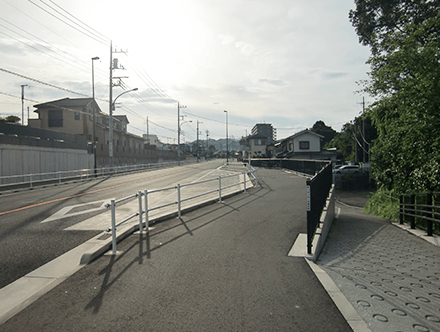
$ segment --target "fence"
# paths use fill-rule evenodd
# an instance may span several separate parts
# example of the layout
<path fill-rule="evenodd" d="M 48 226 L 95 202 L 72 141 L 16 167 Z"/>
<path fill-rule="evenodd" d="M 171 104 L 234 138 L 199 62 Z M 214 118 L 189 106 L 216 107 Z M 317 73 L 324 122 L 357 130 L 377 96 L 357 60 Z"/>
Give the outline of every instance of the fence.
<path fill-rule="evenodd" d="M 307 195 L 307 248 L 308 254 L 312 254 L 312 245 L 314 236 L 319 225 L 321 215 L 327 199 L 330 190 L 332 185 L 332 164 L 329 163 L 321 169 L 316 175 L 306 181 Z"/>
<path fill-rule="evenodd" d="M 283 168 L 306 174 L 313 176 L 329 163 L 329 161 L 319 160 L 313 160 L 291 159 L 271 159 L 257 158 L 255 159 L 251 159 L 251 163 L 253 166 L 266 167 L 276 167 Z"/>
<path fill-rule="evenodd" d="M 32 188 L 36 185 L 51 184 L 60 184 L 64 182 L 87 180 L 96 177 L 108 176 L 133 172 L 142 171 L 175 166 L 177 165 L 177 161 L 171 161 L 173 162 L 143 164 L 137 165 L 132 165 L 113 167 L 105 167 L 93 169 L 87 169 L 67 171 L 61 171 L 42 173 L 5 176 L 0 176 L 0 190 L 9 190 L 23 188 Z"/>
<path fill-rule="evenodd" d="M 411 229 L 415 229 L 417 224 L 418 228 L 426 229 L 428 236 L 432 236 L 434 229 L 434 222 L 437 228 L 440 226 L 440 206 L 435 205 L 436 200 L 438 202 L 440 198 L 440 192 L 432 192 L 430 193 L 420 194 L 400 195 L 399 214 L 399 220 L 402 225 L 407 221 L 409 221 Z"/>
<path fill-rule="evenodd" d="M 165 188 L 150 190 L 139 191 L 138 193 L 116 200 L 111 200 L 107 207 L 111 209 L 111 227 L 107 228 L 107 232 L 112 232 L 112 248 L 113 254 L 116 254 L 117 248 L 117 228 L 123 224 L 138 216 L 139 220 L 139 230 L 142 235 L 144 224 L 147 234 L 149 230 L 150 212 L 172 206 L 177 205 L 176 214 L 180 219 L 182 212 L 182 203 L 211 194 L 218 193 L 217 198 L 209 198 L 208 201 L 217 201 L 221 202 L 223 195 L 226 189 L 234 187 L 243 185 L 243 191 L 246 192 L 247 187 L 247 183 L 254 180 L 258 185 L 258 177 L 255 169 L 250 168 L 243 172 L 226 176 L 185 184 L 178 184 L 175 186 Z M 134 199 L 138 199 L 138 207 L 136 212 L 128 216 L 117 222 L 116 217 L 116 207 L 122 203 L 126 202 Z M 172 200 L 163 204 L 153 206 L 149 202 L 152 195 L 156 193 L 167 192 L 174 192 L 177 196 L 176 200 Z M 206 191 L 200 192 L 195 195 L 187 197 L 182 197 L 182 189 L 207 183 L 215 183 L 215 189 L 210 188 Z M 238 182 L 226 183 L 228 179 L 236 178 L 238 175 Z M 239 180 L 242 175 L 243 181 Z"/>

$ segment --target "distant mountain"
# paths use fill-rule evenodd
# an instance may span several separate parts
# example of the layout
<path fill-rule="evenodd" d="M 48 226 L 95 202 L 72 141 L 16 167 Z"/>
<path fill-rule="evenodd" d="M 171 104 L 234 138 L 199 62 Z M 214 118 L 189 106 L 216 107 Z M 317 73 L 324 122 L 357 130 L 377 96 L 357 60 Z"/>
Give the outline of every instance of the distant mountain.
<path fill-rule="evenodd" d="M 208 139 L 208 146 L 212 145 L 218 150 L 226 151 L 226 139 L 220 139 L 216 140 L 212 139 Z M 228 139 L 228 146 L 229 150 L 238 150 L 240 149 L 240 145 L 238 140 L 232 139 L 230 139 L 232 138 Z M 204 140 L 200 140 L 200 143 L 203 144 L 206 148 L 206 139 Z M 196 143 L 196 141 L 195 141 L 190 144 L 195 143 Z"/>

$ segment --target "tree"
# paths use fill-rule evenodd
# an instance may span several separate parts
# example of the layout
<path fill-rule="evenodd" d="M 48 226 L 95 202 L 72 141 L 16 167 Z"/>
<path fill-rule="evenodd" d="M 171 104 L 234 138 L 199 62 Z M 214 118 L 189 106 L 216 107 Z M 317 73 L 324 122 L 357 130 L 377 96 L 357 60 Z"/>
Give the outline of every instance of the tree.
<path fill-rule="evenodd" d="M 438 130 L 440 123 L 440 14 L 434 17 L 430 17 L 419 23 L 411 23 L 400 26 L 398 30 L 389 32 L 386 37 L 381 43 L 381 52 L 373 54 L 368 62 L 371 66 L 370 79 L 366 84 L 365 90 L 378 100 L 370 107 L 369 113 L 378 131 L 379 136 L 372 151 L 372 157 L 374 164 L 373 172 L 379 183 L 389 189 L 395 189 L 399 192 L 431 191 L 440 189 L 440 137 Z M 409 21 L 418 21 L 414 19 Z"/>
<path fill-rule="evenodd" d="M 1 117 L 0 118 L 0 122 L 19 123 L 22 120 L 19 117 L 11 115 L 5 117 L 4 117 L 5 118 Z"/>
<path fill-rule="evenodd" d="M 372 53 L 379 54 L 389 38 L 393 38 L 393 34 L 397 32 L 403 31 L 408 24 L 413 24 L 418 25 L 430 18 L 434 18 L 440 11 L 440 0 L 355 0 L 356 9 L 349 12 L 349 18 L 359 37 L 360 43 L 370 46 Z"/>
<path fill-rule="evenodd" d="M 327 144 L 335 137 L 337 133 L 334 129 L 329 126 L 327 126 L 322 120 L 318 120 L 313 126 L 311 130 L 313 132 L 320 135 L 324 136 L 323 143 L 323 147 Z"/>
<path fill-rule="evenodd" d="M 345 123 L 342 128 L 341 132 L 336 135 L 325 147 L 328 148 L 336 148 L 342 155 L 342 159 L 347 160 L 355 160 L 354 137 L 354 125 L 351 123 Z"/>
<path fill-rule="evenodd" d="M 364 154 L 363 147 L 365 146 L 366 160 L 364 161 L 369 162 L 368 156 L 369 148 L 372 146 L 373 142 L 377 137 L 377 133 L 376 128 L 372 125 L 372 121 L 368 114 L 364 114 L 362 117 L 356 118 L 349 123 L 344 124 L 340 133 L 336 133 L 336 135 L 326 146 L 326 148 L 336 148 L 342 155 L 342 159 L 346 161 L 363 161 Z M 365 137 L 363 133 L 363 127 L 365 124 Z M 357 150 L 357 159 L 356 156 L 356 144 L 358 145 Z"/>

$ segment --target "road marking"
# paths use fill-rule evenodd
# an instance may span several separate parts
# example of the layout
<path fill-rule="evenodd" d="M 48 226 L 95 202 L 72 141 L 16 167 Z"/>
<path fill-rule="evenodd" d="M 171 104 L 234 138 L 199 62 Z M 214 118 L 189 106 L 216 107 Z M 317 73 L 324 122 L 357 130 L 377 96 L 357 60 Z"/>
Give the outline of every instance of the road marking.
<path fill-rule="evenodd" d="M 128 182 L 121 184 L 96 190 L 84 193 L 74 195 L 49 201 L 39 203 L 19 208 L 12 210 L 1 212 L 0 211 L 0 216 L 3 215 L 28 209 L 44 205 L 61 201 L 90 194 L 106 190 L 115 188 L 137 182 L 137 180 L 133 180 L 135 181 Z"/>
<path fill-rule="evenodd" d="M 110 199 L 106 199 L 108 200 L 103 200 L 92 202 L 75 205 L 66 207 L 63 208 L 51 216 L 42 221 L 41 222 L 41 223 L 45 223 L 51 221 L 58 220 L 70 217 L 97 211 L 104 210 L 106 209 L 106 205 L 110 203 Z M 87 205 L 94 205 L 98 204 L 101 203 L 99 207 L 95 208 L 91 208 L 77 212 L 68 213 L 72 210 L 79 207 L 83 207 Z"/>

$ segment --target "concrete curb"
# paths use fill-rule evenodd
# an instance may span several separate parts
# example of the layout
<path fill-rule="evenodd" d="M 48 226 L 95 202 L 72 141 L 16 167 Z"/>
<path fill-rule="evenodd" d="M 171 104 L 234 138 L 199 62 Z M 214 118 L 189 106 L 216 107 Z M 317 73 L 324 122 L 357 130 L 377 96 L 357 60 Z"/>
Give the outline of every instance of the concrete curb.
<path fill-rule="evenodd" d="M 355 309 L 343 294 L 334 282 L 323 269 L 322 269 L 316 264 L 309 259 L 305 259 L 316 276 L 328 294 L 348 323 L 354 332 L 371 332 L 371 331 L 366 323 L 360 316 Z"/>

